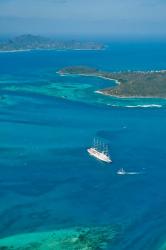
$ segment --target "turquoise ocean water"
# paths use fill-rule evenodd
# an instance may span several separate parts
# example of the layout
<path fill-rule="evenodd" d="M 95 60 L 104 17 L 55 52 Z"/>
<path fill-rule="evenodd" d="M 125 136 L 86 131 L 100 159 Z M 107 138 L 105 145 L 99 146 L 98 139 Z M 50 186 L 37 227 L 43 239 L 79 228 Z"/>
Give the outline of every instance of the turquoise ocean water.
<path fill-rule="evenodd" d="M 44 231 L 75 226 L 100 225 L 118 225 L 120 229 L 120 238 L 107 249 L 124 250 L 157 250 L 166 239 L 166 145 L 166 100 L 120 100 L 93 94 L 94 90 L 114 84 L 110 81 L 89 77 L 61 77 L 56 72 L 63 67 L 74 65 L 86 65 L 105 70 L 115 71 L 124 70 L 155 70 L 166 69 L 166 51 L 164 42 L 148 43 L 125 43 L 111 44 L 108 49 L 103 51 L 38 51 L 11 53 L 0 53 L 0 81 L 1 87 L 0 116 L 0 238 L 21 233 Z M 113 161 L 111 165 L 104 164 L 88 156 L 86 148 L 91 145 L 94 136 L 109 144 L 110 152 Z M 51 96 L 41 92 L 24 90 L 24 86 L 40 88 L 48 84 L 53 84 L 73 93 L 71 99 L 66 96 Z M 129 171 L 140 173 L 140 174 L 120 176 L 116 174 L 117 170 L 122 167 Z M 79 93 L 77 87 L 83 87 Z M 10 89 L 14 86 L 15 90 Z"/>

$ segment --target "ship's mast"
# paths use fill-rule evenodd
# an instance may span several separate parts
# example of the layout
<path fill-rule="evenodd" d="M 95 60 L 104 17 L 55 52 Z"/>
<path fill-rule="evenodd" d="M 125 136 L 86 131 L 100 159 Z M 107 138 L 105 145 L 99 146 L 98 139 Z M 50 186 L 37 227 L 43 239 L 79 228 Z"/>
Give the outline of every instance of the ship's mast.
<path fill-rule="evenodd" d="M 95 149 L 96 147 L 96 138 L 94 138 L 94 142 L 93 145 Z"/>
<path fill-rule="evenodd" d="M 102 145 L 100 140 L 98 138 L 97 143 L 97 151 L 102 151 Z"/>
<path fill-rule="evenodd" d="M 105 145 L 103 141 L 102 148 L 102 152 L 105 153 Z"/>
<path fill-rule="evenodd" d="M 97 138 L 94 138 L 93 147 L 98 151 L 103 153 L 108 156 L 109 156 L 108 145 L 101 141 Z"/>
<path fill-rule="evenodd" d="M 99 146 L 99 143 L 97 138 L 94 138 L 94 148 L 97 150 Z"/>
<path fill-rule="evenodd" d="M 105 144 L 104 152 L 108 157 L 108 145 Z"/>
<path fill-rule="evenodd" d="M 108 144 L 107 146 L 106 144 L 106 155 L 109 156 Z"/>

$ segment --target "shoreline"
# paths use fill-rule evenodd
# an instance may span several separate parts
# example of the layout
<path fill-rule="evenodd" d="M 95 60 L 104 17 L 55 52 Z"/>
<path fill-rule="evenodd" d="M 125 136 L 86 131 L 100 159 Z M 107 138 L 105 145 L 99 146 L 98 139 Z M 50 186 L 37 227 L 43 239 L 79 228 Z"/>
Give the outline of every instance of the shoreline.
<path fill-rule="evenodd" d="M 105 49 L 66 49 L 68 48 L 64 49 L 59 49 L 61 48 L 57 49 L 56 48 L 54 49 L 48 49 L 44 48 L 46 49 L 34 48 L 36 49 L 22 49 L 18 50 L 20 49 L 16 50 L 0 50 L 0 53 L 12 53 L 23 52 L 38 51 L 100 51 Z"/>
<path fill-rule="evenodd" d="M 28 52 L 33 50 L 29 49 L 26 49 L 28 50 L 8 50 L 0 51 L 0 53 L 10 53 L 23 52 Z"/>
<path fill-rule="evenodd" d="M 102 76 L 103 75 L 99 75 L 87 74 L 77 74 L 63 73 L 59 71 L 55 72 L 61 76 L 79 76 L 94 77 L 101 78 L 105 80 L 113 81 L 118 85 L 122 84 L 119 82 L 121 81 L 119 81 L 116 79 L 111 78 Z"/>
<path fill-rule="evenodd" d="M 166 97 L 151 96 L 123 96 L 113 95 L 105 93 L 104 93 L 100 90 L 96 90 L 98 91 L 94 91 L 95 93 L 107 96 L 114 97 L 118 99 L 164 99 L 165 101 Z"/>

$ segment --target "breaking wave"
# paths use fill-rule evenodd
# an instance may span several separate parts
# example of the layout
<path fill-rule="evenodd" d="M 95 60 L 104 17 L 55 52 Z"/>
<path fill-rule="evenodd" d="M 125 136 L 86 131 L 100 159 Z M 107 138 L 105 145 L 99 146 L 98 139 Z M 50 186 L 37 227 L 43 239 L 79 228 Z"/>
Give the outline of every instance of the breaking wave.
<path fill-rule="evenodd" d="M 162 106 L 163 105 L 155 104 L 146 104 L 142 105 L 128 105 L 124 107 L 133 108 L 137 107 L 144 108 L 153 108 L 153 107 L 157 108 L 161 108 Z"/>
<path fill-rule="evenodd" d="M 162 108 L 163 106 L 159 104 L 145 104 L 143 105 L 124 105 L 123 107 L 130 108 Z M 121 106 L 122 107 L 122 105 L 111 105 L 115 107 L 120 107 Z"/>

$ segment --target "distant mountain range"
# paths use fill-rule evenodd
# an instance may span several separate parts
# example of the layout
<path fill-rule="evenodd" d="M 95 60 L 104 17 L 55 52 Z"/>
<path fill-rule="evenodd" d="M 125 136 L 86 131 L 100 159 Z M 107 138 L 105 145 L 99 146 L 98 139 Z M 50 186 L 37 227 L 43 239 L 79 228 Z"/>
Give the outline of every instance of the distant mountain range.
<path fill-rule="evenodd" d="M 0 42 L 0 51 L 12 51 L 31 50 L 35 50 L 39 49 L 50 50 L 56 49 L 59 50 L 99 50 L 104 49 L 104 45 L 99 43 L 94 42 L 78 41 L 73 40 L 71 41 L 61 41 L 54 39 L 38 36 L 27 34 L 29 35 L 22 35 L 6 41 Z"/>

